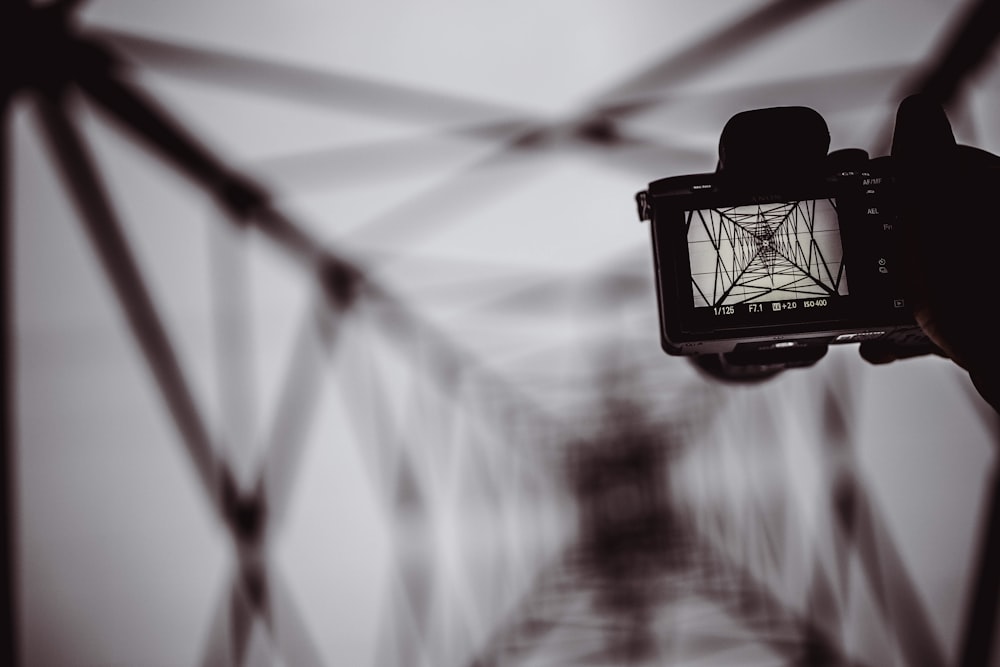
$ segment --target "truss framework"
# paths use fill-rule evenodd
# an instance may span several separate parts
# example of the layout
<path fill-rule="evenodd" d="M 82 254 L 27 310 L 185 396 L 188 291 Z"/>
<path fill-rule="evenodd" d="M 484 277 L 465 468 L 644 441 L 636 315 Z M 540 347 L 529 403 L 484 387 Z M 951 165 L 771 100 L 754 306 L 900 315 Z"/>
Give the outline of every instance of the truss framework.
<path fill-rule="evenodd" d="M 127 68 L 106 44 L 114 35 L 82 35 L 67 15 L 80 3 L 70 0 L 39 5 L 13 0 L 0 6 L 0 28 L 23 67 L 0 77 L 0 159 L 0 219 L 4 236 L 3 257 L 9 259 L 11 222 L 6 199 L 8 101 L 16 92 L 33 92 L 45 134 L 74 204 L 176 426 L 179 446 L 185 451 L 212 513 L 235 544 L 233 577 L 222 596 L 206 664 L 243 664 L 252 623 L 262 622 L 288 664 L 311 665 L 323 662 L 281 577 L 268 556 L 298 468 L 303 425 L 314 405 L 305 399 L 315 396 L 318 369 L 337 344 L 345 321 L 356 322 L 359 312 L 376 305 L 391 315 L 378 331 L 424 332 L 422 339 L 434 361 L 427 371 L 467 413 L 470 362 L 409 313 L 354 266 L 320 244 L 275 206 L 264 189 L 218 159 L 122 75 Z M 149 148 L 216 196 L 234 224 L 257 232 L 301 262 L 305 279 L 317 283 L 323 296 L 307 317 L 287 378 L 267 455 L 251 485 L 241 484 L 208 429 L 126 238 L 88 147 L 76 128 L 66 98 L 80 93 L 107 111 Z M 501 130 L 514 133 L 499 152 L 512 154 L 550 142 L 547 147 L 563 150 L 577 141 L 599 147 L 604 158 L 623 148 L 664 149 L 626 136 L 619 122 L 632 114 L 670 101 L 648 93 L 715 63 L 830 1 L 775 0 L 695 47 L 610 90 L 572 125 L 549 125 L 532 118 L 462 130 L 491 139 Z M 478 370 L 483 428 L 503 434 L 461 455 L 490 463 L 506 456 L 523 471 L 540 460 L 526 445 L 547 439 L 548 420 L 495 378 Z M 3 496 L 0 564 L 0 662 L 18 664 L 12 566 L 7 557 L 12 547 L 13 469 L 6 460 L 16 436 L 9 419 L 13 382 L 8 363 L 12 319 L 9 272 L 3 283 L 3 440 L 0 449 L 0 476 L 9 495 Z M 428 458 L 426 452 L 403 451 L 405 427 L 386 417 L 384 390 L 373 390 L 369 404 L 353 411 L 372 453 L 392 463 L 372 468 L 404 483 L 385 483 L 386 497 L 403 497 L 408 517 L 425 515 L 412 509 L 424 486 L 412 462 Z M 969 19 L 953 45 L 920 86 L 947 100 L 996 34 L 995 5 L 986 1 Z M 984 551 L 963 645 L 963 664 L 986 665 L 990 656 L 997 597 L 996 544 L 1000 543 L 1000 523 L 994 518 L 984 536 L 993 548 Z M 815 284 L 846 291 L 842 266 L 832 271 L 831 256 L 813 256 L 811 244 L 795 244 L 790 232 L 750 258 L 760 239 L 741 229 L 728 230 L 747 245 L 729 265 L 728 276 L 747 271 L 756 256 L 816 268 Z M 396 640 L 399 656 L 439 658 L 434 636 L 418 621 L 434 604 L 404 580 L 423 580 L 425 572 L 401 573 L 403 593 L 388 634 Z M 231 58 L 221 64 L 267 75 L 288 85 L 305 82 L 315 96 L 317 76 L 295 78 L 286 67 L 279 78 L 275 66 Z M 401 93 L 357 82 L 336 81 L 334 100 Z M 206 71 L 197 58 L 219 61 L 218 55 L 175 46 L 159 53 L 190 65 L 187 74 Z M 500 488 L 512 478 L 508 470 L 500 480 L 488 473 L 498 467 L 481 464 L 478 488 Z M 340 373 L 349 388 L 380 380 L 377 373 Z M 868 521 L 862 535 L 888 538 L 885 530 Z M 937 651 L 908 642 L 925 661 Z M 993 517 L 1000 515 L 1000 492 L 995 492 L 990 506 Z M 916 636 L 933 642 L 920 623 L 910 624 Z M 426 110 L 427 98 L 417 104 L 380 106 Z M 481 609 L 496 607 L 496 600 L 483 595 Z M 486 501 L 491 510 L 508 505 L 503 499 Z M 878 554 L 868 546 L 866 568 Z M 453 378 L 465 378 L 461 394 Z M 528 484 L 538 472 L 523 473 Z M 515 426 L 524 433 L 504 433 Z M 242 81 L 264 82 L 249 75 Z M 819 267 L 828 269 L 825 283 Z"/>
<path fill-rule="evenodd" d="M 687 213 L 686 224 L 695 307 L 713 306 L 844 295 L 848 293 L 835 200 L 823 199 L 696 210 Z"/>

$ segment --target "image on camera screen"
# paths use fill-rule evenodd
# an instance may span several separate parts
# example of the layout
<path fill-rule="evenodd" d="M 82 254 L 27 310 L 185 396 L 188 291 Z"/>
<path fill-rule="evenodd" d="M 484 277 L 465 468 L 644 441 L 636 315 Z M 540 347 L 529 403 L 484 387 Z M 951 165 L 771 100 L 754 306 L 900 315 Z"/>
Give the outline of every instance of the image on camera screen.
<path fill-rule="evenodd" d="M 810 299 L 844 296 L 849 294 L 843 262 L 843 251 L 835 200 L 816 199 L 685 211 L 694 307 L 709 307 L 800 299 Z"/>

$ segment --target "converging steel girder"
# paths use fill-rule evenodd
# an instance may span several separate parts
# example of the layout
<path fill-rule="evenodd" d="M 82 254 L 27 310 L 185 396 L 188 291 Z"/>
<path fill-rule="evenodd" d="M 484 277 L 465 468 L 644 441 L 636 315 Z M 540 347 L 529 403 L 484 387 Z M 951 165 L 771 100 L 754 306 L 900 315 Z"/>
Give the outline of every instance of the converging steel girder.
<path fill-rule="evenodd" d="M 17 664 L 16 611 L 13 601 L 13 500 L 16 489 L 10 457 L 14 440 L 13 409 L 11 276 L 7 130 L 10 99 L 27 90 L 34 94 L 44 129 L 72 198 L 171 413 L 208 502 L 237 547 L 237 564 L 227 604 L 233 642 L 221 650 L 238 664 L 254 618 L 259 618 L 282 640 L 287 659 L 298 665 L 319 664 L 319 657 L 283 585 L 270 566 L 266 544 L 287 501 L 292 474 L 278 475 L 286 482 L 276 485 L 265 482 L 268 466 L 289 470 L 301 445 L 301 436 L 276 438 L 268 460 L 251 486 L 240 485 L 227 462 L 218 455 L 126 240 L 98 172 L 67 111 L 67 98 L 80 92 L 217 199 L 236 224 L 256 230 L 299 260 L 320 287 L 324 300 L 307 317 L 299 349 L 329 351 L 339 333 L 340 321 L 363 298 L 398 305 L 355 265 L 325 248 L 274 206 L 267 189 L 224 163 L 121 75 L 127 66 L 102 41 L 76 29 L 71 15 L 80 2 L 69 0 L 34 6 L 23 0 L 9 0 L 0 6 L 0 57 L 18 66 L 4 68 L 0 84 L 0 111 L 3 128 L 0 212 L 3 240 L 3 435 L 0 470 L 5 479 L 1 518 L 0 651 L 10 664 Z M 656 106 L 669 83 L 688 77 L 727 58 L 749 44 L 833 2 L 780 0 L 771 2 L 689 50 L 609 90 L 569 123 L 551 125 L 520 117 L 476 131 L 485 137 L 509 136 L 501 153 L 565 146 L 567 138 L 607 149 L 638 143 L 620 130 L 619 122 L 634 113 Z M 994 2 L 975 3 L 942 55 L 915 85 L 946 102 L 953 99 L 963 80 L 981 63 L 1000 30 L 1000 12 Z M 1000 493 L 992 501 L 977 578 L 977 592 L 966 623 L 962 665 L 988 665 L 1000 581 L 994 555 L 1000 542 Z M 304 351 L 291 365 L 285 397 L 307 398 L 318 379 L 301 369 L 315 366 Z M 284 437 L 302 420 L 287 415 L 311 408 L 289 398 L 274 429 Z M 533 420 L 548 421 L 546 416 L 520 400 L 516 392 L 504 387 L 500 391 Z M 447 350 L 448 364 L 469 362 Z M 276 616 L 289 620 L 278 629 Z M 220 655 L 209 652 L 208 663 Z"/>
<path fill-rule="evenodd" d="M 75 34 L 70 25 L 68 2 L 37 9 L 5 6 L 6 44 L 29 64 L 5 89 L 33 92 L 46 139 L 74 204 L 175 424 L 206 500 L 235 547 L 236 565 L 227 595 L 222 600 L 204 664 L 242 664 L 254 624 L 259 619 L 289 665 L 319 665 L 323 663 L 283 579 L 271 564 L 269 543 L 286 511 L 310 413 L 314 410 L 323 366 L 316 359 L 329 353 L 345 318 L 360 298 L 395 312 L 396 326 L 420 337 L 442 364 L 428 369 L 432 374 L 458 367 L 493 386 L 495 395 L 517 409 L 523 419 L 548 421 L 547 417 L 520 399 L 517 394 L 455 352 L 441 336 L 421 323 L 389 294 L 363 276 L 359 268 L 333 254 L 277 210 L 262 187 L 225 166 L 154 103 L 116 75 L 117 60 L 102 47 Z M 72 96 L 79 90 L 210 193 L 239 226 L 255 228 L 305 266 L 321 289 L 322 300 L 308 313 L 296 345 L 268 447 L 254 480 L 248 485 L 240 482 L 231 464 L 219 450 L 190 389 L 189 382 L 122 229 L 96 165 L 68 113 Z M 16 665 L 15 621 L 10 590 L 4 590 L 4 648 Z M 6 417 L 13 401 L 5 394 L 4 407 Z M 9 332 L 10 313 L 6 312 L 5 334 Z M 512 454 L 530 451 L 514 446 Z M 12 551 L 4 544 L 4 558 Z"/>

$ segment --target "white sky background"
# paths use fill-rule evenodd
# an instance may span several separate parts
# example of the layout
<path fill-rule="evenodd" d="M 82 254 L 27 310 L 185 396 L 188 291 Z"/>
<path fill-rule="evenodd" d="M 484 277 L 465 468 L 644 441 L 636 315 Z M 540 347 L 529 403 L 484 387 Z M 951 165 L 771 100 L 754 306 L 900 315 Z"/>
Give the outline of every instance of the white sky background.
<path fill-rule="evenodd" d="M 894 88 L 933 50 L 954 9 L 952 2 L 838 2 L 755 45 L 676 80 L 666 92 L 672 101 L 630 118 L 621 131 L 669 145 L 668 151 L 596 145 L 556 131 L 530 150 L 502 152 L 502 144 L 446 131 L 462 118 L 416 118 L 405 108 L 360 108 L 227 84 L 203 72 L 143 68 L 137 80 L 221 156 L 272 186 L 278 205 L 331 247 L 358 262 L 475 368 L 487 370 L 565 427 L 559 436 L 585 431 L 606 386 L 598 381 L 616 364 L 633 369 L 627 389 L 653 413 L 670 415 L 700 379 L 685 362 L 659 352 L 648 230 L 637 222 L 632 197 L 652 179 L 714 168 L 719 130 L 731 115 L 748 107 L 806 103 L 827 116 L 833 148 L 868 147 L 891 113 Z M 26 665 L 199 664 L 233 560 L 227 537 L 212 518 L 157 392 L 44 149 L 30 104 L 22 104 L 14 122 L 21 632 Z M 392 322 L 362 314 L 320 371 L 318 410 L 307 434 L 289 513 L 275 542 L 275 560 L 327 664 L 370 665 L 376 655 L 398 594 L 394 572 L 405 560 L 435 571 L 437 641 L 429 665 L 458 664 L 527 587 L 531 576 L 574 532 L 573 508 L 542 466 L 550 433 L 528 428 L 542 454 L 515 448 L 472 414 L 496 405 L 483 387 L 464 385 L 457 402 L 419 384 L 435 365 L 422 345 L 391 343 Z M 758 2 L 327 2 L 321 1 L 95 2 L 85 7 L 83 24 L 467 100 L 498 118 L 529 118 L 549 127 L 577 117 L 612 90 L 626 99 L 644 94 L 621 83 L 762 5 Z M 213 433 L 246 476 L 259 460 L 299 329 L 318 295 L 307 274 L 260 237 L 239 238 L 209 198 L 84 105 L 77 114 Z M 855 407 L 852 437 L 865 476 L 949 654 L 955 646 L 986 471 L 994 461 L 988 432 L 963 376 L 943 360 L 927 359 L 871 369 L 847 346 L 835 350 L 815 369 L 789 373 L 768 388 L 719 390 L 738 401 L 752 392 L 776 411 L 789 467 L 777 481 L 801 512 L 802 535 L 827 520 L 815 483 L 822 439 L 805 416 L 816 413 L 821 378 L 841 371 L 849 380 L 838 385 Z M 406 446 L 428 498 L 423 518 L 399 518 L 381 494 L 378 476 L 399 470 L 399 453 L 373 464 L 364 428 L 353 427 L 362 386 L 373 373 L 387 390 L 372 393 L 394 419 L 413 418 Z M 980 79 L 958 132 L 962 140 L 1000 150 L 994 67 Z M 733 468 L 732 451 L 747 434 L 726 420 L 754 418 L 729 407 L 711 446 L 694 450 L 683 471 Z M 247 326 L 248 357 L 217 339 L 213 308 L 245 296 L 251 312 L 226 315 Z M 219 361 L 229 355 L 252 362 L 242 420 L 233 420 Z M 218 264 L 238 247 L 234 285 L 219 287 Z M 491 501 L 474 495 L 482 475 L 504 479 Z M 256 658 L 267 664 L 266 641 L 258 637 Z M 532 505 L 511 489 L 535 488 Z M 703 488 L 690 496 L 711 505 Z"/>

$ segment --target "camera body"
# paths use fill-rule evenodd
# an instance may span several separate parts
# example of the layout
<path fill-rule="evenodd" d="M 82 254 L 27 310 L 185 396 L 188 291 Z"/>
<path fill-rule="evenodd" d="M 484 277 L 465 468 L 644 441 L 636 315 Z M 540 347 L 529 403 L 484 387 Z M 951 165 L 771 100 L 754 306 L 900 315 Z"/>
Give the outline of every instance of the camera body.
<path fill-rule="evenodd" d="M 930 351 L 933 346 L 914 321 L 906 286 L 896 180 L 889 156 L 870 160 L 864 150 L 850 149 L 831 154 L 811 168 L 779 174 L 694 174 L 656 180 L 636 196 L 640 219 L 650 221 L 662 347 L 669 355 L 722 355 L 728 365 L 791 367 L 809 365 L 825 354 L 828 345 L 877 340 L 916 352 Z"/>

